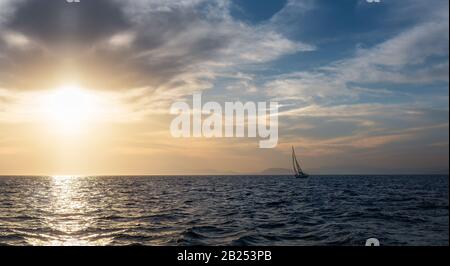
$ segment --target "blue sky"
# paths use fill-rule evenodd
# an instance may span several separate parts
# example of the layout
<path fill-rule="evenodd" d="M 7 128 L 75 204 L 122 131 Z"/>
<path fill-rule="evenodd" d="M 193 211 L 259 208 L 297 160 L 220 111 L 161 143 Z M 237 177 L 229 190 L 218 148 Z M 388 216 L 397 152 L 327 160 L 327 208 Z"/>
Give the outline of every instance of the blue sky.
<path fill-rule="evenodd" d="M 131 134 L 125 143 L 112 138 L 108 146 L 119 146 L 118 151 L 107 155 L 103 161 L 120 161 L 124 158 L 132 158 L 137 173 L 166 173 L 167 162 L 179 158 L 181 172 L 206 173 L 257 172 L 266 168 L 289 168 L 289 152 L 292 145 L 297 147 L 306 168 L 315 173 L 448 173 L 449 129 L 449 83 L 448 68 L 449 31 L 448 0 L 383 0 L 379 3 L 369 3 L 365 0 L 282 0 L 278 1 L 238 0 L 191 0 L 173 1 L 151 0 L 94 0 L 72 7 L 63 1 L 0 0 L 0 99 L 5 107 L 0 110 L 0 123 L 10 123 L 14 114 L 13 100 L 24 94 L 56 86 L 63 63 L 70 58 L 82 84 L 89 89 L 120 95 L 132 111 L 126 115 L 146 125 L 128 125 L 145 131 L 146 138 L 134 143 L 141 135 Z M 278 101 L 283 106 L 280 121 L 280 145 L 271 151 L 259 151 L 253 140 L 173 140 L 167 137 L 167 109 L 174 100 L 191 98 L 194 91 L 203 91 L 206 101 Z M 0 142 L 9 156 L 16 150 L 9 142 Z M 193 148 L 199 155 L 185 159 L 183 150 Z M 38 80 L 25 77 L 36 76 L 36 68 L 41 68 L 40 75 L 49 78 Z M 56 14 L 72 14 L 72 25 Z M 209 161 L 209 167 L 205 169 L 203 161 Z"/>
<path fill-rule="evenodd" d="M 410 162 L 418 163 L 422 166 L 410 171 L 446 171 L 448 167 L 448 82 L 448 1 L 384 1 L 370 4 L 365 1 L 286 1 L 280 10 L 280 5 L 260 5 L 255 9 L 256 1 L 234 1 L 234 8 L 240 12 L 231 12 L 235 19 L 254 25 L 274 29 L 290 40 L 313 46 L 311 50 L 288 53 L 250 71 L 253 83 L 248 87 L 265 88 L 266 94 L 287 104 L 284 131 L 285 142 L 300 142 L 298 146 L 312 145 L 309 152 L 321 151 L 319 155 L 344 153 L 343 157 L 351 161 L 352 153 L 369 153 L 373 156 L 390 157 L 396 163 L 399 156 L 405 156 L 401 163 Z M 408 165 L 393 165 L 391 171 L 407 172 Z M 419 163 L 423 153 L 434 163 Z M 248 97 L 258 97 L 259 91 L 254 94 Z M 296 123 L 300 126 L 290 126 Z"/>

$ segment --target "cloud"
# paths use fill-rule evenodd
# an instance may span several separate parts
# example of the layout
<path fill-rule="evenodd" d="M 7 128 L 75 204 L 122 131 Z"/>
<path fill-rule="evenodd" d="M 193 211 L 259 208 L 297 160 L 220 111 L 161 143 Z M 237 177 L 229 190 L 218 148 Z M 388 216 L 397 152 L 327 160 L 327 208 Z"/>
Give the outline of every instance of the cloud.
<path fill-rule="evenodd" d="M 290 54 L 314 50 L 314 46 L 288 39 L 268 24 L 251 25 L 234 19 L 230 14 L 231 1 L 204 1 L 200 0 L 172 1 L 142 0 L 136 1 L 90 0 L 78 5 L 70 5 L 63 1 L 24 0 L 20 1 L 2 1 L 2 31 L 0 35 L 0 88 L 16 93 L 14 97 L 23 97 L 16 102 L 25 102 L 34 95 L 34 91 L 52 89 L 68 83 L 77 83 L 88 89 L 119 92 L 123 95 L 122 100 L 126 106 L 133 106 L 133 114 L 137 120 L 147 115 L 167 113 L 172 102 L 195 92 L 213 88 L 217 79 L 223 76 L 233 76 L 254 93 L 258 90 L 248 79 L 244 84 L 240 78 L 251 74 L 243 74 L 247 67 L 264 64 Z M 9 121 L 14 117 L 12 105 L 8 105 Z"/>
<path fill-rule="evenodd" d="M 3 33 L 2 34 L 1 36 L 3 40 L 8 46 L 16 48 L 24 48 L 28 47 L 31 43 L 31 41 L 24 35 L 20 33 L 8 31 Z"/>
<path fill-rule="evenodd" d="M 356 99 L 363 91 L 370 92 L 364 87 L 373 84 L 427 84 L 439 82 L 448 82 L 448 63 L 449 35 L 448 31 L 449 25 L 448 20 L 439 20 L 424 22 L 401 33 L 396 36 L 370 48 L 358 48 L 353 57 L 336 61 L 315 69 L 283 75 L 266 84 L 268 95 L 282 99 L 293 99 L 302 100 L 309 103 L 322 100 L 335 101 L 342 97 Z"/>
<path fill-rule="evenodd" d="M 389 146 L 396 147 L 401 151 L 403 147 L 410 145 L 417 147 L 422 146 L 427 146 L 437 143 L 441 144 L 440 147 L 448 142 L 448 134 L 445 134 L 449 127 L 448 120 L 433 124 L 424 125 L 421 120 L 415 120 L 407 127 L 400 125 L 389 125 L 389 120 L 386 125 L 381 117 L 378 121 L 373 117 L 369 116 L 362 118 L 350 118 L 346 115 L 344 120 L 341 120 L 335 116 L 333 119 L 313 120 L 303 120 L 300 124 L 298 119 L 296 124 L 290 122 L 291 127 L 286 127 L 283 142 L 281 143 L 294 143 L 299 146 L 308 154 L 312 156 L 321 156 L 341 154 L 355 154 L 358 152 L 364 151 L 382 154 L 385 150 L 393 150 Z M 349 129 L 341 134 L 339 134 L 339 125 L 331 123 L 335 121 Z M 325 134 L 324 129 L 328 129 L 323 125 L 328 125 L 335 130 L 329 134 Z M 401 121 L 401 114 L 395 114 L 394 121 Z M 301 126 L 308 121 L 312 125 L 310 128 Z M 279 149 L 287 148 L 282 144 Z M 383 117 L 390 116 L 386 112 Z M 443 132 L 436 136 L 436 132 Z M 353 122 L 356 126 L 350 126 Z"/>
<path fill-rule="evenodd" d="M 428 92 L 416 97 L 414 92 L 410 90 L 397 91 L 398 86 L 422 86 L 424 91 L 431 85 L 448 83 L 448 14 L 446 19 L 435 17 L 423 21 L 380 43 L 368 48 L 358 47 L 353 56 L 331 62 L 316 68 L 279 75 L 264 83 L 267 95 L 285 104 L 281 114 L 282 142 L 279 149 L 287 149 L 286 145 L 296 144 L 311 156 L 336 162 L 335 155 L 343 156 L 348 160 L 356 154 L 365 153 L 368 159 L 376 160 L 387 154 L 399 153 L 408 146 L 414 146 L 408 154 L 404 154 L 405 158 L 413 157 L 419 147 L 428 148 L 431 142 L 444 144 L 432 147 L 443 148 L 448 141 L 448 134 L 442 133 L 448 131 L 448 105 L 437 105 L 439 101 Z M 443 94 L 442 99 L 449 99 Z"/>
<path fill-rule="evenodd" d="M 317 8 L 319 4 L 318 1 L 312 0 L 288 0 L 288 1 L 284 8 L 281 10 L 270 19 L 270 24 L 278 28 L 279 31 L 287 32 L 287 33 L 298 30 L 298 28 L 292 27 L 293 24 L 297 24 L 300 18 L 308 12 L 313 10 Z"/>
<path fill-rule="evenodd" d="M 250 25 L 233 19 L 229 14 L 229 1 L 163 1 L 147 0 L 133 1 L 93 0 L 77 5 L 69 5 L 63 1 L 50 1 L 28 0 L 15 5 L 15 12 L 12 16 L 12 1 L 2 1 L 2 5 L 9 7 L 8 15 L 2 16 L 5 33 L 0 44 L 0 84 L 4 88 L 25 90 L 53 88 L 65 80 L 75 79 L 87 87 L 92 89 L 125 90 L 145 88 L 147 93 L 159 93 L 171 99 L 212 87 L 215 78 L 235 67 L 269 62 L 289 54 L 313 50 L 314 46 L 288 39 L 273 29 L 264 25 Z M 33 43 L 27 50 L 17 48 Z"/>
<path fill-rule="evenodd" d="M 426 61 L 433 57 L 444 57 L 443 61 L 448 63 L 448 45 L 449 39 L 448 28 L 448 20 L 425 23 L 404 32 L 393 38 L 370 49 L 361 49 L 357 52 L 357 56 L 351 59 L 337 62 L 331 65 L 327 70 L 337 73 L 340 78 L 346 81 L 362 82 L 366 83 L 375 82 L 387 82 L 400 83 L 433 82 L 442 77 L 441 75 L 436 76 L 429 72 L 430 76 L 422 76 L 420 79 L 416 77 L 417 70 L 412 70 L 408 67 L 418 66 L 420 70 L 426 69 L 431 65 Z"/>
<path fill-rule="evenodd" d="M 3 23 L 8 19 L 9 19 L 12 14 L 14 13 L 16 6 L 22 2 L 24 1 L 22 0 L 0 0 L 0 27 L 2 26 L 2 22 Z"/>

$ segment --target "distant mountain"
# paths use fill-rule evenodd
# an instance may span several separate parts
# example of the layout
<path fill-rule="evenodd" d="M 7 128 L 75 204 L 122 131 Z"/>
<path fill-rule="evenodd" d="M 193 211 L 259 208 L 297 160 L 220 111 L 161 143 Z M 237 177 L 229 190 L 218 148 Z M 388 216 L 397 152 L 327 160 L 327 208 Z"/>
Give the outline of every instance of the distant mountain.
<path fill-rule="evenodd" d="M 259 173 L 262 175 L 291 175 L 292 173 L 293 172 L 289 169 L 279 168 L 270 168 L 265 170 Z"/>

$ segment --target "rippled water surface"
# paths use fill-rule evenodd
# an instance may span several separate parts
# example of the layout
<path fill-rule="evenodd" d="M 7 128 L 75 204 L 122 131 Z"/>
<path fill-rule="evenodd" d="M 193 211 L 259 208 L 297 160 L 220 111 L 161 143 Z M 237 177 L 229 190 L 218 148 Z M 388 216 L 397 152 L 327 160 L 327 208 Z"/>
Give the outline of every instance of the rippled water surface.
<path fill-rule="evenodd" d="M 366 239 L 376 237 L 385 245 L 449 245 L 448 176 L 315 176 L 308 180 L 299 180 L 289 177 L 251 176 L 227 177 L 0 177 L 0 244 L 9 245 L 364 245 Z"/>

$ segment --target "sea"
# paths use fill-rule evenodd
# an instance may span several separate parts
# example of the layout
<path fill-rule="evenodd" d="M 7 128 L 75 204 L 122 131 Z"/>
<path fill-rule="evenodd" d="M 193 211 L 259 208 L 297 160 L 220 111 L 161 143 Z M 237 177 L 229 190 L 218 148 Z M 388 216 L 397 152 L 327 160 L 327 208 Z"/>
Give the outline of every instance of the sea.
<path fill-rule="evenodd" d="M 422 245 L 449 246 L 449 175 L 385 176 L 355 176 L 331 175 L 326 176 L 313 176 L 307 180 L 296 179 L 291 176 L 162 176 L 42 177 L 0 177 L 0 245 L 27 246 L 124 246 L 134 245 L 157 246 L 364 246 L 368 238 L 377 238 L 382 246 L 417 246 Z"/>

